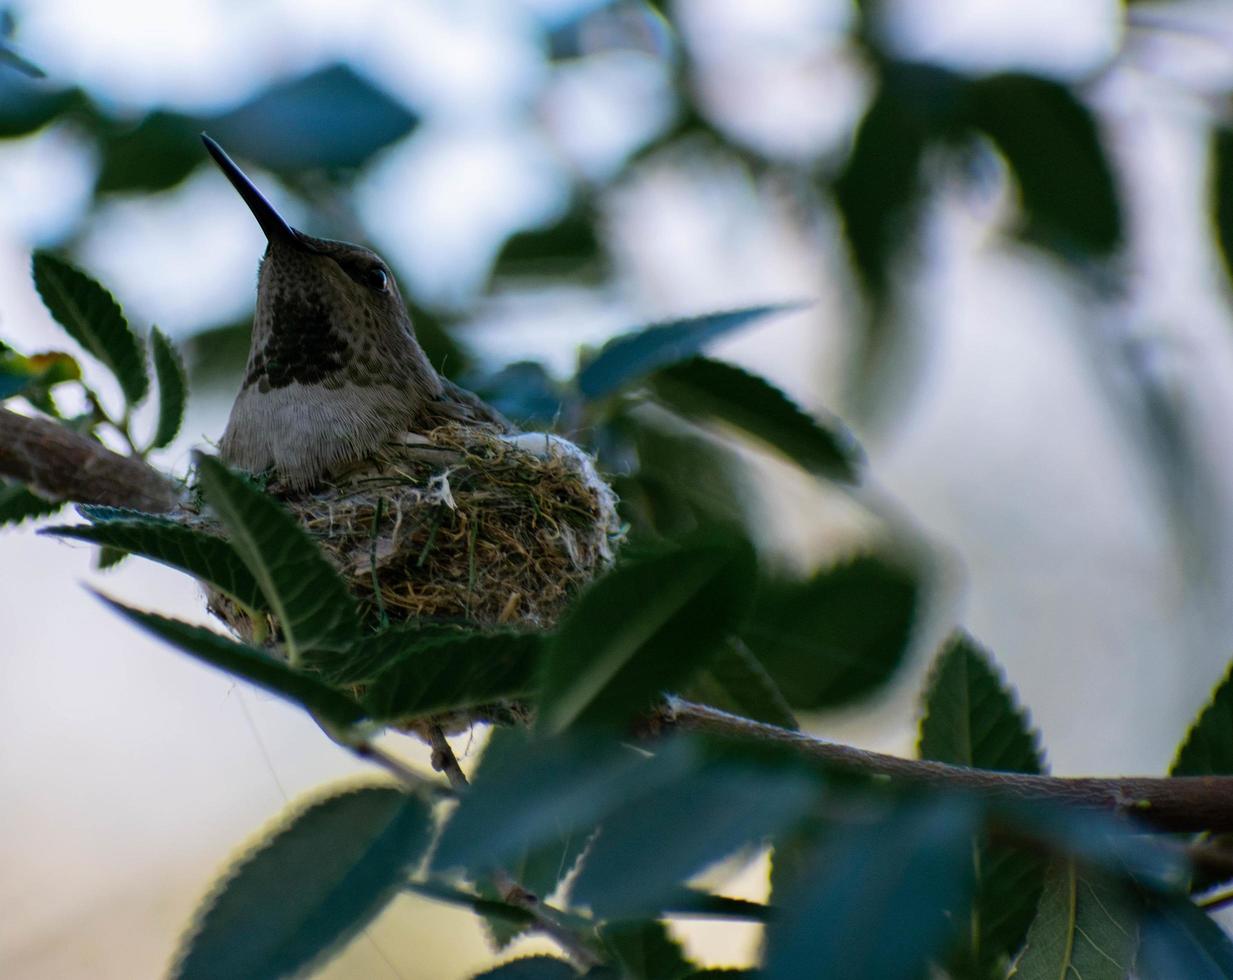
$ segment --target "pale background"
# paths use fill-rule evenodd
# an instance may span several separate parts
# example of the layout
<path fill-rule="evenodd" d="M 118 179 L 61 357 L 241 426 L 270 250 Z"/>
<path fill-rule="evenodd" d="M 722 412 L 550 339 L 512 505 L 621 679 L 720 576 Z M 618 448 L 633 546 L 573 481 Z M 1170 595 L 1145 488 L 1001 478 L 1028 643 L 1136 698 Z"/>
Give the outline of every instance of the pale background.
<path fill-rule="evenodd" d="M 1057 773 L 1159 773 L 1233 652 L 1229 573 L 1233 522 L 1233 353 L 1226 281 L 1207 237 L 1205 132 L 1233 80 L 1233 13 L 1227 4 L 1161 6 L 1169 22 L 1131 36 L 1123 57 L 1088 89 L 1124 176 L 1130 211 L 1132 289 L 1116 309 L 1095 305 L 1057 267 L 997 235 L 1008 197 L 956 188 L 929 216 L 927 275 L 915 311 L 929 330 L 924 372 L 906 397 L 902 423 L 867 438 L 876 484 L 946 557 L 946 586 L 935 617 L 940 628 L 961 619 L 993 650 L 1038 723 Z M 92 571 L 92 549 L 37 537 L 29 527 L 0 534 L 0 975 L 19 979 L 157 977 L 198 899 L 229 855 L 291 800 L 332 780 L 365 775 L 298 713 L 175 654 L 102 609 L 85 585 L 167 614 L 202 620 L 202 598 L 184 577 L 136 560 L 107 575 Z M 500 238 L 563 209 L 566 162 L 600 175 L 617 166 L 656 121 L 663 78 L 641 62 L 609 64 L 594 77 L 546 72 L 532 18 L 575 6 L 567 0 L 304 2 L 30 0 L 16 4 L 23 52 L 47 71 L 135 109 L 157 104 L 200 109 L 241 98 L 263 81 L 345 57 L 425 113 L 426 124 L 377 159 L 360 181 L 357 202 L 375 240 L 425 294 L 463 303 L 480 287 Z M 567 372 L 576 346 L 643 320 L 769 300 L 817 298 L 812 310 L 754 328 L 719 351 L 758 368 L 811 406 L 840 408 L 835 357 L 842 348 L 836 229 L 806 234 L 777 195 L 723 162 L 682 161 L 637 171 L 609 202 L 619 290 L 567 289 L 491 301 L 466 336 L 491 363 L 534 355 Z M 847 141 L 867 94 L 859 68 L 836 42 L 851 11 L 839 0 L 698 0 L 677 5 L 699 46 L 703 87 L 734 130 L 806 153 Z M 158 200 L 117 201 L 92 218 L 79 258 L 116 291 L 136 324 L 158 323 L 172 333 L 243 312 L 250 303 L 262 237 L 221 177 L 206 169 Z M 1021 66 L 1066 77 L 1088 74 L 1125 41 L 1114 0 L 903 0 L 893 21 L 903 50 L 975 71 Z M 28 250 L 82 219 L 90 171 L 72 131 L 56 127 L 0 146 L 0 332 L 26 349 L 64 345 L 28 285 Z M 402 898 L 326 974 L 333 977 L 460 978 L 492 961 L 469 915 Z M 1119 401 L 1118 356 L 1133 345 L 1197 440 L 1193 503 L 1208 518 L 1202 548 L 1178 551 L 1156 479 Z M 769 470 L 767 518 L 799 562 L 826 556 L 853 534 L 834 525 L 835 505 L 781 467 Z M 815 724 L 821 733 L 906 752 L 924 651 L 909 676 L 881 703 Z M 219 436 L 230 394 L 197 398 L 167 465 L 183 469 L 190 449 Z M 726 926 L 691 930 L 690 940 L 712 964 L 741 963 L 752 943 L 749 931 Z M 530 101 L 551 124 L 532 132 L 518 115 Z M 757 893 L 757 870 L 733 886 Z"/>

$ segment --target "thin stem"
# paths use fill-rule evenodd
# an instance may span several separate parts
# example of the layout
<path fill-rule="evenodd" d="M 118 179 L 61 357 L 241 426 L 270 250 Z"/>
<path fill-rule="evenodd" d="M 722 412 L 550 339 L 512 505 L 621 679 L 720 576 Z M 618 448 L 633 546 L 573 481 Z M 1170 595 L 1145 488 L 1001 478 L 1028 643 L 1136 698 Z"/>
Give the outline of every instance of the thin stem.
<path fill-rule="evenodd" d="M 413 791 L 435 797 L 449 797 L 454 795 L 454 789 L 443 785 L 426 778 L 395 756 L 368 741 L 349 742 L 334 740 L 347 748 L 358 758 L 375 764 L 384 769 L 401 783 Z"/>
<path fill-rule="evenodd" d="M 432 750 L 432 763 L 433 770 L 444 774 L 455 791 L 465 790 L 469 784 L 468 780 L 460 765 L 439 724 L 427 725 L 426 739 Z"/>
<path fill-rule="evenodd" d="M 1233 831 L 1233 776 L 1076 778 L 1031 775 L 988 771 L 923 760 L 913 760 L 856 748 L 754 721 L 703 705 L 671 697 L 654 720 L 657 729 L 701 733 L 782 746 L 823 765 L 850 772 L 934 784 L 1002 797 L 1031 800 L 1045 800 L 1128 815 L 1158 830 L 1172 832 Z"/>

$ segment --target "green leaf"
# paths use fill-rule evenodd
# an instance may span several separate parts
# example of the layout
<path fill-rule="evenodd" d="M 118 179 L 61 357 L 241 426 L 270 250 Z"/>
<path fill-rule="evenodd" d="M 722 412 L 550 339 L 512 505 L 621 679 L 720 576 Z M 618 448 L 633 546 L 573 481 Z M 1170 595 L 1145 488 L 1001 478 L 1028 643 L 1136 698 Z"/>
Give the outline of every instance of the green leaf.
<path fill-rule="evenodd" d="M 0 71 L 0 138 L 6 139 L 26 135 L 39 129 L 53 120 L 80 107 L 86 101 L 80 89 L 52 85 L 44 80 L 32 78 L 14 71 Z"/>
<path fill-rule="evenodd" d="M 690 687 L 686 692 L 686 697 L 750 719 L 794 730 L 799 726 L 785 697 L 761 663 L 754 657 L 739 639 L 729 638 L 718 654 L 708 665 L 697 672 Z"/>
<path fill-rule="evenodd" d="M 921 602 L 921 584 L 916 573 L 895 560 L 875 555 L 867 555 L 819 572 L 805 582 L 768 582 L 759 590 L 749 622 L 739 633 L 753 654 L 760 660 L 792 706 L 800 710 L 817 710 L 851 702 L 884 685 L 903 661 L 911 641 Z"/>
<path fill-rule="evenodd" d="M 596 357 L 578 373 L 578 384 L 583 395 L 591 399 L 605 397 L 665 366 L 695 355 L 709 342 L 771 314 L 800 310 L 800 304 L 774 304 L 665 322 L 621 335 L 608 342 Z"/>
<path fill-rule="evenodd" d="M 862 454 L 851 434 L 834 418 L 825 425 L 803 411 L 781 391 L 765 380 L 728 363 L 697 357 L 655 372 L 647 381 L 655 397 L 678 414 L 699 422 L 717 421 L 725 423 L 766 444 L 817 476 L 848 483 L 858 481 Z"/>
<path fill-rule="evenodd" d="M 359 639 L 359 621 L 354 601 L 344 582 L 289 513 L 271 497 L 233 473 L 215 459 L 197 453 L 198 476 L 207 500 L 228 530 L 230 543 L 257 581 L 282 630 L 290 662 L 297 665 L 306 649 L 345 650 Z"/>
<path fill-rule="evenodd" d="M 0 480 L 0 527 L 10 524 L 19 524 L 26 520 L 48 516 L 57 512 L 64 506 L 64 502 L 48 500 L 19 483 Z"/>
<path fill-rule="evenodd" d="M 584 837 L 611 811 L 637 796 L 653 792 L 656 788 L 678 780 L 698 765 L 701 756 L 695 743 L 681 738 L 662 746 L 653 758 L 613 741 L 567 738 L 532 742 L 518 750 L 507 752 L 501 767 L 490 766 L 473 781 L 443 831 L 433 856 L 435 870 L 492 868 L 517 859 L 524 852 L 559 840 L 566 834 L 580 831 Z"/>
<path fill-rule="evenodd" d="M 395 894 L 422 855 L 430 839 L 431 815 L 427 804 L 394 788 L 370 787 L 342 793 L 313 804 L 285 822 L 251 853 L 239 861 L 203 904 L 194 930 L 178 959 L 173 975 L 181 980 L 230 977 L 276 978 L 302 974 L 328 957 L 370 922 Z"/>
<path fill-rule="evenodd" d="M 43 530 L 43 534 L 84 541 L 137 554 L 185 572 L 219 589 L 250 609 L 264 612 L 268 606 L 256 581 L 229 543 L 223 539 L 172 521 L 136 517 L 125 520 L 111 519 L 96 524 L 51 527 Z"/>
<path fill-rule="evenodd" d="M 781 915 L 767 930 L 766 980 L 814 980 L 819 977 L 841 977 L 845 980 L 885 980 L 925 976 L 929 961 L 944 950 L 954 933 L 954 923 L 966 915 L 970 889 L 969 851 L 977 819 L 969 804 L 958 799 L 938 798 L 923 803 L 902 806 L 887 817 L 832 835 L 822 850 L 811 874 L 803 875 L 779 904 Z"/>
<path fill-rule="evenodd" d="M 550 225 L 516 233 L 506 240 L 494 264 L 494 276 L 548 275 L 567 276 L 575 280 L 588 271 L 599 267 L 603 252 L 596 230 L 598 219 L 592 208 L 585 206 L 576 206 Z"/>
<path fill-rule="evenodd" d="M 637 980 L 680 980 L 693 974 L 698 968 L 688 960 L 680 946 L 672 939 L 663 923 L 654 921 L 611 924 L 601 930 L 601 937 L 607 950 L 622 970 L 622 975 Z"/>
<path fill-rule="evenodd" d="M 1036 732 L 987 654 L 970 637 L 960 632 L 952 637 L 937 659 L 928 685 L 920 727 L 919 756 L 925 759 L 986 770 L 1038 774 L 1046 771 Z M 1025 847 L 974 839 L 972 852 L 975 892 L 971 914 L 962 926 L 963 934 L 950 961 L 951 972 L 958 977 L 1005 977 L 1005 965 L 1019 948 L 1034 917 L 1045 875 L 1045 859 Z"/>
<path fill-rule="evenodd" d="M 118 303 L 104 287 L 76 267 L 46 251 L 35 251 L 32 262 L 34 283 L 46 307 L 57 322 L 85 349 L 107 367 L 116 378 L 130 407 L 140 403 L 148 393 L 149 383 L 140 342 L 128 323 Z"/>
<path fill-rule="evenodd" d="M 1178 751 L 1170 770 L 1170 776 L 1233 775 L 1233 666 L 1213 692 L 1210 700 L 1194 722 Z"/>
<path fill-rule="evenodd" d="M 1122 216 L 1112 169 L 1102 146 L 1095 118 L 1066 84 L 1020 73 L 1004 73 L 971 82 L 971 122 L 993 140 L 1017 177 L 1027 236 L 1072 258 L 1075 252 L 1107 256 L 1119 245 L 1122 234 Z"/>
<path fill-rule="evenodd" d="M 1210 151 L 1212 174 L 1211 191 L 1212 195 L 1211 208 L 1215 226 L 1216 237 L 1227 274 L 1233 275 L 1233 128 L 1219 127 L 1213 131 Z"/>
<path fill-rule="evenodd" d="M 536 669 L 544 640 L 535 634 L 459 634 L 427 641 L 397 659 L 373 678 L 363 701 L 371 717 L 377 720 L 405 720 L 434 713 L 469 708 L 501 700 L 523 697 L 533 692 Z M 382 645 L 383 635 L 377 634 L 358 643 L 358 651 L 362 657 L 366 648 Z"/>
<path fill-rule="evenodd" d="M 1056 980 L 1073 977 L 1089 980 L 1125 980 L 1133 966 L 1138 940 L 1138 910 L 1125 885 L 1109 875 L 1093 872 L 1080 873 L 1073 860 L 1057 860 L 1049 868 L 1036 916 L 1027 935 L 1026 945 L 1012 975 L 1017 980 Z"/>
<path fill-rule="evenodd" d="M 195 658 L 311 711 L 332 724 L 344 728 L 360 720 L 364 716 L 361 707 L 345 695 L 257 649 L 230 640 L 210 630 L 132 608 L 100 594 L 103 601 L 142 628 Z"/>
<path fill-rule="evenodd" d="M 64 352 L 52 351 L 28 356 L 24 356 L 0 343 L 0 401 L 20 395 L 39 407 L 49 398 L 50 388 L 60 383 L 81 379 L 80 367 L 72 356 Z"/>
<path fill-rule="evenodd" d="M 159 392 L 159 413 L 156 433 L 150 445 L 151 449 L 163 448 L 171 443 L 179 431 L 183 420 L 186 402 L 187 388 L 186 370 L 178 352 L 169 339 L 158 328 L 153 328 L 151 334 L 154 366 Z"/>
<path fill-rule="evenodd" d="M 1017 703 L 1013 690 L 1008 687 L 985 651 L 964 633 L 956 633 L 940 653 L 927 686 L 918 749 L 921 758 L 963 766 L 1005 772 L 1040 774 L 1046 770 L 1037 732 L 1031 727 L 1028 715 Z"/>
<path fill-rule="evenodd" d="M 571 904 L 588 905 L 599 918 L 612 919 L 658 915 L 683 882 L 712 864 L 795 823 L 817 801 L 818 785 L 811 775 L 797 768 L 766 763 L 736 762 L 720 758 L 701 769 L 636 798 L 614 811 L 604 822 L 571 889 Z"/>
<path fill-rule="evenodd" d="M 101 133 L 100 148 L 101 162 L 95 186 L 96 194 L 143 192 L 149 194 L 167 190 L 177 185 L 203 161 L 199 135 L 203 127 L 200 120 L 175 112 L 154 109 L 135 124 L 110 125 Z"/>
<path fill-rule="evenodd" d="M 1137 976 L 1142 980 L 1172 980 L 1179 977 L 1188 980 L 1231 980 L 1233 976 L 1233 941 L 1205 912 L 1183 897 L 1150 901 L 1141 922 L 1141 942 L 1137 963 Z"/>
<path fill-rule="evenodd" d="M 474 976 L 471 980 L 577 980 L 578 974 L 568 961 L 545 955 L 518 958 Z"/>
<path fill-rule="evenodd" d="M 548 650 L 542 666 L 538 726 L 541 731 L 557 734 L 572 725 L 622 725 L 661 693 L 685 681 L 693 671 L 718 653 L 727 635 L 741 623 L 751 586 L 753 555 L 748 543 L 728 537 L 708 536 L 676 550 L 624 564 L 594 584 L 572 605 Z"/>

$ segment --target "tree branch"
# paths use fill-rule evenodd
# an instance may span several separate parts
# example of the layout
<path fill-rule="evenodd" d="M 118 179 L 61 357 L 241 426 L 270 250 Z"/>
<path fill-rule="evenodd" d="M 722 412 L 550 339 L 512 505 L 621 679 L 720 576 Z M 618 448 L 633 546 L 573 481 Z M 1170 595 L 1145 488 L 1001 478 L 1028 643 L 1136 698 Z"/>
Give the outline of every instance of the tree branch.
<path fill-rule="evenodd" d="M 911 760 L 822 740 L 816 737 L 739 717 L 707 706 L 670 697 L 657 719 L 660 729 L 703 733 L 745 740 L 782 745 L 825 765 L 853 772 L 945 786 L 1005 798 L 1043 800 L 1131 816 L 1159 830 L 1170 832 L 1233 831 L 1233 776 L 1077 778 L 1032 775 L 987 771 L 922 760 Z"/>
<path fill-rule="evenodd" d="M 152 513 L 163 513 L 174 509 L 181 494 L 175 484 L 165 476 L 138 458 L 122 456 L 54 421 L 23 416 L 6 409 L 0 409 L 0 475 L 26 484 L 40 494 L 54 500 L 121 507 Z"/>

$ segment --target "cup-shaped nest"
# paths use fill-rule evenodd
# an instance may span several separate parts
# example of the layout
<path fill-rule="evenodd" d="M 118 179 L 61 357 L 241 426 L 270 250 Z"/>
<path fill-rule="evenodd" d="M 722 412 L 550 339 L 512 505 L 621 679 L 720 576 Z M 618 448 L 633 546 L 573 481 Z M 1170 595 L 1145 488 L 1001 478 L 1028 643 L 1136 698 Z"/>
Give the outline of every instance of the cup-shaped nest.
<path fill-rule="evenodd" d="M 282 498 L 282 502 L 345 578 L 369 621 L 448 623 L 481 627 L 550 628 L 576 591 L 612 564 L 621 532 L 614 493 L 597 474 L 592 459 L 572 443 L 544 433 L 502 437 L 482 428 L 446 425 L 423 435 L 412 435 L 308 493 Z M 277 623 L 265 623 L 257 631 L 245 611 L 217 593 L 210 595 L 210 609 L 245 638 L 277 636 Z"/>

